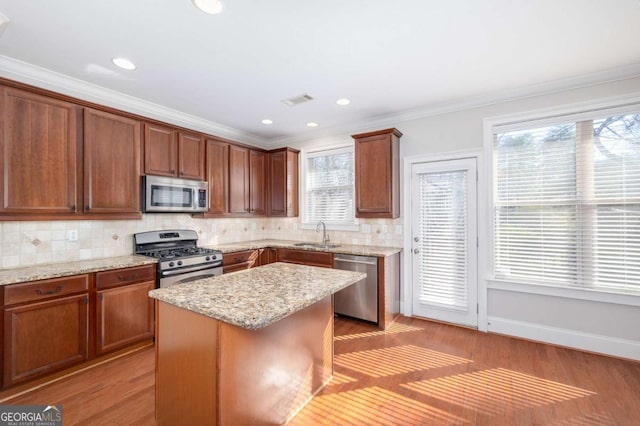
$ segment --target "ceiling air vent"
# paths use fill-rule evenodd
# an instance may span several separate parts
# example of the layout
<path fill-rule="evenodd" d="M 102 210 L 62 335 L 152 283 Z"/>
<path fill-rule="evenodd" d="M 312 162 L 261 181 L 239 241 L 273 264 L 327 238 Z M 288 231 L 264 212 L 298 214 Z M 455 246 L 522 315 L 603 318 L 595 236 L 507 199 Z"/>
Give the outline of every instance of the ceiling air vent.
<path fill-rule="evenodd" d="M 301 95 L 294 97 L 282 100 L 283 103 L 291 107 L 298 105 L 305 102 L 313 100 L 313 97 L 312 97 L 305 93 Z"/>

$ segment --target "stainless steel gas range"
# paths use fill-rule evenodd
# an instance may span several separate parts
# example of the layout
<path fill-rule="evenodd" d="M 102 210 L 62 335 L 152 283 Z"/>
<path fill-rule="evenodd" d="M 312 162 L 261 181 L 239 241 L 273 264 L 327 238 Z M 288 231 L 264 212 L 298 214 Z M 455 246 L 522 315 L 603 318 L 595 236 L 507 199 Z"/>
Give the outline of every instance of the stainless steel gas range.
<path fill-rule="evenodd" d="M 134 234 L 135 253 L 152 257 L 158 259 L 157 274 L 157 287 L 165 288 L 176 284 L 190 282 L 200 279 L 218 276 L 222 274 L 222 251 L 199 247 L 197 246 L 198 234 L 192 230 L 162 230 Z"/>

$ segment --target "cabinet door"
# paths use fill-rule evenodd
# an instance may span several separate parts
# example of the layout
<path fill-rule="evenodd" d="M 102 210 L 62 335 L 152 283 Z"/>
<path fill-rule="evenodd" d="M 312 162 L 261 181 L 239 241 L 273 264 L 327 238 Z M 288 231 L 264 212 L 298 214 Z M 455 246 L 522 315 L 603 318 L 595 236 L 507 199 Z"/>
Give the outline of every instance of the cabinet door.
<path fill-rule="evenodd" d="M 175 129 L 155 124 L 145 123 L 144 146 L 144 170 L 145 174 L 168 176 L 174 177 L 178 175 L 177 164 L 177 133 Z"/>
<path fill-rule="evenodd" d="M 85 213 L 140 213 L 140 145 L 141 125 L 139 121 L 100 111 L 89 109 L 85 109 L 84 119 L 85 123 L 84 130 L 84 181 Z"/>
<path fill-rule="evenodd" d="M 277 261 L 282 262 L 299 264 L 322 267 L 333 268 L 333 254 L 329 252 L 312 251 L 292 249 L 283 249 L 277 249 Z"/>
<path fill-rule="evenodd" d="M 180 177 L 204 181 L 205 179 L 205 141 L 203 137 L 197 134 L 192 134 L 179 132 L 178 137 L 178 168 Z"/>
<path fill-rule="evenodd" d="M 77 212 L 77 200 L 79 192 L 78 155 L 80 139 L 78 127 L 80 123 L 79 116 L 81 109 L 73 104 L 11 88 L 3 88 L 0 98 L 0 112 L 3 125 L 0 137 L 0 165 L 3 169 L 0 175 L 0 193 L 1 197 L 0 212 L 5 213 L 61 214 Z"/>
<path fill-rule="evenodd" d="M 268 203 L 269 207 L 268 212 L 268 216 L 286 216 L 293 217 L 298 216 L 298 153 L 287 149 L 269 153 L 268 182 Z"/>
<path fill-rule="evenodd" d="M 356 217 L 381 218 L 399 218 L 399 162 L 398 143 L 401 133 L 395 129 L 389 129 L 383 131 L 354 136 L 355 140 L 355 171 Z"/>
<path fill-rule="evenodd" d="M 249 191 L 250 197 L 250 213 L 257 215 L 266 215 L 266 154 L 260 151 L 250 150 L 250 187 Z"/>
<path fill-rule="evenodd" d="M 233 214 L 244 214 L 249 213 L 249 207 L 250 203 L 249 196 L 250 187 L 249 180 L 249 149 L 230 145 L 229 148 L 229 211 Z"/>
<path fill-rule="evenodd" d="M 148 292 L 155 288 L 155 281 L 141 283 L 122 286 L 100 291 L 97 292 L 97 305 L 96 310 L 97 320 L 96 351 L 98 355 L 121 348 L 134 343 L 154 337 L 154 304 L 152 299 L 148 297 Z"/>
<path fill-rule="evenodd" d="M 227 273 L 251 268 L 255 266 L 260 266 L 261 256 L 261 250 L 255 249 L 257 250 L 248 250 L 237 252 L 223 254 L 223 273 Z"/>
<path fill-rule="evenodd" d="M 84 294 L 15 307 L 6 308 L 4 315 L 4 387 L 51 373 L 87 359 L 89 334 L 88 321 L 88 295 Z"/>
<path fill-rule="evenodd" d="M 207 179 L 209 184 L 210 204 L 209 214 L 218 215 L 226 215 L 229 211 L 229 144 L 213 140 L 207 140 Z"/>

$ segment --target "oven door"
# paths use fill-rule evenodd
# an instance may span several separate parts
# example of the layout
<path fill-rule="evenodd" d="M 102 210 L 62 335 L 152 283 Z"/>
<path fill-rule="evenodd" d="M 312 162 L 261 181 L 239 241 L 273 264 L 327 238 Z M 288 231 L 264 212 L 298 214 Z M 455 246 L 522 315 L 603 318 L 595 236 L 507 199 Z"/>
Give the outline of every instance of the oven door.
<path fill-rule="evenodd" d="M 197 266 L 189 268 L 185 268 L 177 270 L 161 271 L 159 275 L 159 288 L 166 288 L 178 284 L 187 283 L 201 279 L 212 278 L 221 275 L 223 271 L 222 265 L 211 266 L 210 264 L 206 266 Z"/>

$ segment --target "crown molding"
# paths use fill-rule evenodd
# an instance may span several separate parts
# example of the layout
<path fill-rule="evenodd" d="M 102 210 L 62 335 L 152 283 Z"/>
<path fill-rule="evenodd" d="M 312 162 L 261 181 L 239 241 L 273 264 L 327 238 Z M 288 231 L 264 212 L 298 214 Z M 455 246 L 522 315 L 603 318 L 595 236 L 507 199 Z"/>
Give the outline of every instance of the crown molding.
<path fill-rule="evenodd" d="M 0 76 L 8 79 L 35 86 L 87 101 L 110 107 L 209 134 L 247 144 L 265 148 L 265 140 L 254 135 L 211 121 L 207 120 L 125 94 L 37 66 L 2 55 L 0 55 Z"/>
<path fill-rule="evenodd" d="M 294 145 L 334 135 L 345 133 L 356 133 L 378 128 L 396 127 L 398 123 L 481 107 L 511 101 L 545 95 L 624 80 L 640 76 L 640 62 L 630 65 L 558 80 L 511 89 L 506 89 L 442 104 L 425 106 L 423 107 L 375 117 L 367 120 L 360 121 L 352 125 L 330 127 L 318 132 L 314 132 L 313 136 L 276 138 L 265 140 L 266 145 L 270 149 L 290 145 Z"/>

